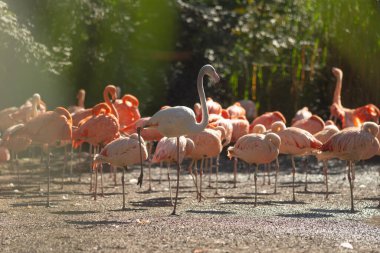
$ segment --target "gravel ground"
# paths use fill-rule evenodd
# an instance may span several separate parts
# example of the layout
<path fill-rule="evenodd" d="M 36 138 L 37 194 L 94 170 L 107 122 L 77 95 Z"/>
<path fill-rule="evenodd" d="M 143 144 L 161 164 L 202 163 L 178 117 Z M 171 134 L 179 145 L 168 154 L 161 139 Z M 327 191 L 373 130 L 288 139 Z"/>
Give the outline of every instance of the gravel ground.
<path fill-rule="evenodd" d="M 82 174 L 80 183 L 77 176 L 65 177 L 63 191 L 61 187 L 61 174 L 62 162 L 53 163 L 52 208 L 46 208 L 46 171 L 41 166 L 38 159 L 21 159 L 20 164 L 20 184 L 17 183 L 17 174 L 6 165 L 0 166 L 0 252 L 96 252 L 277 252 L 380 252 L 380 214 L 379 203 L 380 181 L 378 160 L 362 163 L 357 166 L 354 192 L 356 213 L 349 213 L 350 204 L 349 187 L 345 175 L 344 163 L 337 161 L 330 162 L 330 175 L 329 179 L 330 195 L 328 200 L 323 199 L 325 188 L 319 166 L 312 159 L 310 166 L 308 192 L 304 192 L 304 173 L 299 169 L 296 178 L 296 203 L 291 202 L 291 185 L 290 163 L 288 158 L 281 156 L 278 194 L 273 194 L 275 177 L 271 177 L 271 185 L 263 184 L 263 172 L 258 175 L 258 206 L 254 207 L 254 186 L 253 175 L 250 180 L 246 168 L 239 168 L 237 188 L 233 188 L 232 162 L 222 159 L 219 188 L 219 195 L 215 195 L 215 189 L 208 187 L 208 175 L 204 175 L 204 200 L 198 203 L 191 176 L 185 173 L 181 174 L 180 184 L 179 203 L 176 216 L 170 215 L 172 209 L 169 196 L 168 182 L 166 178 L 159 185 L 157 167 L 153 168 L 153 192 L 147 192 L 148 183 L 145 179 L 142 189 L 135 184 L 139 174 L 138 167 L 133 168 L 126 174 L 127 210 L 121 211 L 122 200 L 119 171 L 117 187 L 113 182 L 107 169 L 104 177 L 105 195 L 94 201 L 89 191 L 89 182 L 90 174 L 86 172 L 87 164 L 82 160 L 74 164 L 76 174 Z M 175 186 L 175 171 L 171 170 L 171 177 Z M 215 187 L 214 176 L 211 185 Z M 302 166 L 300 159 L 295 162 Z"/>

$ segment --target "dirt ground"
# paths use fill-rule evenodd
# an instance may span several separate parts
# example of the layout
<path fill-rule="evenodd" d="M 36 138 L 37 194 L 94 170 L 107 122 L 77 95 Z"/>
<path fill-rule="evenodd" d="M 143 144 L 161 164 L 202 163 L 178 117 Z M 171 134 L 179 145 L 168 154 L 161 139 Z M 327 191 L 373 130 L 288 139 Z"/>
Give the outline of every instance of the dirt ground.
<path fill-rule="evenodd" d="M 274 195 L 274 178 L 272 172 L 271 185 L 263 184 L 262 167 L 258 179 L 258 206 L 254 207 L 254 186 L 253 175 L 250 179 L 246 168 L 239 168 L 237 188 L 233 188 L 232 162 L 222 158 L 219 187 L 219 195 L 215 195 L 215 184 L 213 175 L 210 189 L 208 185 L 208 175 L 204 175 L 203 180 L 205 199 L 201 202 L 197 201 L 192 179 L 185 171 L 181 174 L 180 183 L 179 203 L 176 216 L 170 215 L 172 208 L 170 201 L 167 177 L 163 176 L 162 183 L 159 185 L 159 170 L 156 166 L 152 169 L 153 191 L 148 193 L 147 172 L 142 189 L 136 185 L 139 170 L 137 166 L 129 170 L 126 176 L 127 210 L 121 211 L 122 199 L 119 170 L 117 186 L 115 186 L 107 168 L 104 177 L 104 197 L 99 196 L 95 202 L 89 190 L 89 168 L 83 159 L 73 164 L 74 176 L 65 175 L 63 191 L 61 187 L 62 161 L 56 162 L 52 165 L 53 182 L 51 199 L 53 206 L 46 209 L 46 169 L 39 164 L 39 159 L 20 159 L 20 183 L 17 182 L 17 173 L 6 165 L 0 166 L 0 252 L 184 252 L 367 252 L 380 252 L 380 209 L 378 209 L 380 192 L 379 160 L 361 163 L 356 166 L 356 176 L 354 193 L 356 213 L 349 213 L 350 203 L 349 186 L 345 176 L 345 167 L 343 162 L 335 161 L 331 162 L 329 179 L 330 195 L 328 200 L 324 199 L 325 187 L 320 167 L 313 159 L 310 163 L 308 192 L 304 192 L 304 176 L 302 168 L 297 170 L 296 181 L 296 203 L 291 202 L 291 185 L 290 163 L 288 157 L 281 157 L 280 162 L 281 171 L 278 184 L 278 193 Z M 172 185 L 175 186 L 175 169 L 171 170 Z M 297 167 L 302 167 L 303 161 L 296 160 Z M 77 180 L 80 173 L 82 181 Z"/>

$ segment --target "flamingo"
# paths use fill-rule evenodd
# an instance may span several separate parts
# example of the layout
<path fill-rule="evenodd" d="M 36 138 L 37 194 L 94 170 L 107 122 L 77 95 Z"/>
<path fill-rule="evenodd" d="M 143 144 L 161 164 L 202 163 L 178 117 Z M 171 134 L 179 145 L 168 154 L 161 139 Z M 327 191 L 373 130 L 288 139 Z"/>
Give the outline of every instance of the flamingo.
<path fill-rule="evenodd" d="M 326 125 L 323 130 L 319 131 L 319 132 L 314 134 L 315 138 L 321 142 L 322 144 L 326 143 L 329 138 L 340 131 L 339 130 L 335 125 Z M 323 160 L 319 155 L 320 154 L 315 154 L 318 160 L 322 160 L 323 166 L 323 171 L 325 178 L 326 192 L 325 199 L 329 198 L 328 197 L 328 173 L 327 160 L 328 160 L 325 156 Z"/>
<path fill-rule="evenodd" d="M 314 135 L 316 133 L 323 130 L 323 129 L 325 125 L 324 121 L 318 116 L 316 115 L 312 115 L 311 117 L 302 119 L 295 121 L 292 125 L 292 127 L 296 127 L 302 129 L 303 129 Z M 307 178 L 308 174 L 308 157 L 305 157 L 304 163 L 305 177 L 305 186 L 304 191 L 307 192 L 308 182 Z"/>
<path fill-rule="evenodd" d="M 277 134 L 281 138 L 280 153 L 283 154 L 287 154 L 291 155 L 292 164 L 293 186 L 293 202 L 295 202 L 295 183 L 294 185 L 295 178 L 295 167 L 294 156 L 302 156 L 308 154 L 313 151 L 320 149 L 322 145 L 322 143 L 316 139 L 313 135 L 306 131 L 302 129 L 294 127 L 290 127 L 286 128 L 285 124 L 281 121 L 273 123 L 271 127 L 272 131 Z"/>
<path fill-rule="evenodd" d="M 44 102 L 41 99 L 40 95 L 36 92 L 32 97 L 25 102 L 17 111 L 11 114 L 10 113 L 10 117 L 20 123 L 29 121 L 31 119 L 42 113 L 46 110 L 45 106 L 46 106 Z"/>
<path fill-rule="evenodd" d="M 278 111 L 273 111 L 275 112 L 267 112 L 259 116 L 255 119 L 252 122 L 249 127 L 250 134 L 251 133 L 253 128 L 256 124 L 260 124 L 264 125 L 266 129 L 271 129 L 271 126 L 274 122 L 278 121 L 282 121 L 285 125 L 286 124 L 286 120 L 282 113 Z"/>
<path fill-rule="evenodd" d="M 0 146 L 0 163 L 2 163 L 6 162 L 10 160 L 10 153 L 8 149 L 6 147 Z"/>
<path fill-rule="evenodd" d="M 142 155 L 143 159 L 147 159 L 148 156 L 146 147 L 143 140 L 139 141 L 138 134 L 133 134 L 127 137 L 121 137 L 110 142 L 102 149 L 99 155 L 95 155 L 94 162 L 94 166 L 99 163 L 108 163 L 114 166 L 118 167 L 122 167 L 122 177 L 121 179 L 122 183 L 123 201 L 123 205 L 122 210 L 125 210 L 125 170 L 127 170 L 129 166 L 137 163 L 140 161 L 139 157 L 140 147 L 142 151 Z"/>
<path fill-rule="evenodd" d="M 353 192 L 353 188 L 351 180 L 354 170 L 353 163 L 357 161 L 369 159 L 378 153 L 380 147 L 378 139 L 376 137 L 379 131 L 379 127 L 376 123 L 372 122 L 366 122 L 359 128 L 352 127 L 344 129 L 341 131 L 335 134 L 325 143 L 323 145 L 321 149 L 322 153 L 321 155 L 322 159 L 325 158 L 336 157 L 342 160 L 348 161 L 349 168 L 348 169 L 347 175 L 350 187 L 351 205 L 351 212 L 354 212 Z"/>
<path fill-rule="evenodd" d="M 245 135 L 248 134 L 249 130 L 249 122 L 245 119 L 231 119 L 232 127 L 233 125 L 233 130 L 231 139 L 231 143 L 235 143 L 240 137 Z M 236 188 L 237 178 L 237 171 L 238 159 L 236 156 L 234 159 L 234 166 L 233 170 L 234 176 L 234 188 Z"/>
<path fill-rule="evenodd" d="M 18 110 L 18 108 L 16 107 L 8 107 L 10 108 L 6 108 L 0 111 L 0 132 L 2 132 L 6 130 L 8 128 L 18 123 L 15 119 L 10 116 L 10 115 Z"/>
<path fill-rule="evenodd" d="M 309 111 L 308 106 L 307 108 L 306 106 L 301 109 L 297 111 L 291 122 L 292 126 L 296 121 L 310 118 L 312 115 L 313 114 Z"/>
<path fill-rule="evenodd" d="M 219 155 L 223 148 L 222 144 L 222 140 L 224 139 L 225 134 L 225 130 L 222 126 L 218 126 L 213 128 L 206 128 L 202 131 L 198 133 L 192 133 L 187 136 L 193 141 L 194 145 L 194 149 L 189 156 L 189 157 L 193 159 L 193 163 L 197 164 L 197 161 L 201 160 L 200 169 L 200 180 L 199 195 L 198 192 L 198 187 L 196 184 L 197 192 L 197 196 L 201 202 L 202 194 L 201 196 L 202 190 L 202 183 L 203 171 L 204 159 L 216 157 Z M 198 174 L 196 171 L 196 175 Z M 197 185 L 197 179 L 196 182 Z"/>
<path fill-rule="evenodd" d="M 68 111 L 72 114 L 76 113 L 80 111 L 84 110 L 85 106 L 84 107 L 85 95 L 85 91 L 84 89 L 80 89 L 78 92 L 76 97 L 78 101 L 77 105 L 68 107 Z"/>
<path fill-rule="evenodd" d="M 197 82 L 197 88 L 202 110 L 202 120 L 199 124 L 196 121 L 194 112 L 190 108 L 183 106 L 170 107 L 156 112 L 141 128 L 154 127 L 163 135 L 167 137 L 177 137 L 177 158 L 179 157 L 179 136 L 201 132 L 208 125 L 208 117 L 209 115 L 207 109 L 205 95 L 203 85 L 203 79 L 206 74 L 215 82 L 219 82 L 219 77 L 214 68 L 210 65 L 204 65 L 201 69 L 198 75 Z M 177 160 L 177 185 L 175 202 L 172 214 L 175 215 L 179 188 L 179 175 L 181 167 Z M 143 177 L 142 158 L 141 160 L 141 173 L 137 183 L 141 186 Z M 140 129 L 139 127 L 138 133 L 140 133 Z"/>
<path fill-rule="evenodd" d="M 177 161 L 177 154 L 176 139 L 175 137 L 167 138 L 169 137 L 164 137 L 160 139 L 155 150 L 154 157 L 153 155 L 152 163 L 156 163 L 167 162 L 167 175 L 169 184 L 169 188 L 170 198 L 173 205 L 172 198 L 171 187 L 169 171 L 171 162 L 178 162 L 181 164 L 184 158 L 192 153 L 194 149 L 194 142 L 189 138 L 185 138 L 184 136 L 180 136 L 179 141 L 179 148 L 180 152 L 179 157 L 179 161 Z"/>
<path fill-rule="evenodd" d="M 20 136 L 25 136 L 31 139 L 33 144 L 41 145 L 46 145 L 49 152 L 49 145 L 55 145 L 59 141 L 71 140 L 72 136 L 72 119 L 70 114 L 65 108 L 61 107 L 57 107 L 54 111 L 48 111 L 39 115 L 27 122 L 25 124 L 22 128 L 17 131 Z M 48 151 L 48 160 L 47 164 L 48 174 L 48 184 L 47 203 L 47 207 L 51 206 L 50 205 L 50 155 Z"/>
<path fill-rule="evenodd" d="M 238 101 L 243 108 L 245 109 L 246 113 L 246 118 L 249 120 L 253 120 L 253 118 L 257 117 L 256 105 L 255 104 L 252 100 L 246 99 L 244 100 L 242 100 Z"/>
<path fill-rule="evenodd" d="M 148 188 L 148 192 L 152 191 L 151 181 L 151 161 L 150 156 L 151 158 L 152 152 L 153 142 L 160 141 L 160 139 L 164 136 L 155 128 L 148 128 L 146 129 L 142 129 L 140 134 L 143 139 L 147 142 L 148 142 L 147 147 L 148 145 L 148 180 L 149 184 Z M 149 121 L 150 117 L 145 117 L 137 120 L 120 130 L 123 133 L 129 135 L 133 133 L 137 133 L 137 129 L 140 128 Z"/>
<path fill-rule="evenodd" d="M 357 108 L 353 109 L 345 108 L 341 103 L 341 94 L 343 74 L 342 70 L 338 68 L 332 68 L 332 74 L 337 78 L 332 104 L 330 107 L 330 119 L 340 119 L 342 123 L 342 128 L 353 126 L 358 126 L 362 125 L 366 121 L 373 121 L 379 124 L 380 111 L 378 107 L 372 104 L 368 104 L 364 106 Z"/>
<path fill-rule="evenodd" d="M 88 117 L 84 119 L 79 123 L 79 127 L 73 131 L 73 142 L 75 147 L 79 146 L 81 143 L 86 142 L 90 143 L 96 150 L 101 146 L 99 145 L 104 145 L 120 137 L 118 116 L 117 112 L 111 102 L 112 109 L 105 103 L 100 103 L 92 108 L 93 115 Z M 94 198 L 96 201 L 97 179 L 97 167 L 92 167 L 96 169 L 95 172 L 96 183 L 95 186 Z M 115 89 L 111 96 L 116 96 L 116 89 Z M 94 153 L 98 153 L 95 150 Z"/>
<path fill-rule="evenodd" d="M 255 207 L 257 204 L 257 176 L 258 168 L 259 164 L 266 164 L 271 162 L 277 158 L 279 151 L 281 140 L 277 134 L 271 133 L 265 134 L 267 135 L 253 133 L 245 135 L 238 139 L 234 146 L 228 148 L 228 158 L 237 157 L 241 159 L 250 164 L 256 164 L 254 179 L 255 185 Z"/>
<path fill-rule="evenodd" d="M 118 111 L 119 117 L 119 123 L 121 127 L 122 128 L 127 126 L 139 119 L 141 118 L 141 117 L 138 106 L 139 106 L 139 102 L 138 99 L 134 96 L 129 94 L 125 94 L 122 99 L 117 99 L 114 104 L 117 111 Z"/>
<path fill-rule="evenodd" d="M 246 119 L 246 112 L 244 108 L 244 107 L 241 106 L 239 102 L 235 102 L 233 105 L 229 106 L 226 110 L 228 114 L 230 119 Z"/>
<path fill-rule="evenodd" d="M 211 97 L 208 97 L 206 101 L 206 103 L 207 109 L 209 114 L 221 115 L 222 113 L 222 107 L 219 103 L 214 101 Z M 201 106 L 199 103 L 195 103 L 194 106 L 194 111 L 196 116 L 197 122 L 200 122 L 202 118 L 202 115 Z"/>

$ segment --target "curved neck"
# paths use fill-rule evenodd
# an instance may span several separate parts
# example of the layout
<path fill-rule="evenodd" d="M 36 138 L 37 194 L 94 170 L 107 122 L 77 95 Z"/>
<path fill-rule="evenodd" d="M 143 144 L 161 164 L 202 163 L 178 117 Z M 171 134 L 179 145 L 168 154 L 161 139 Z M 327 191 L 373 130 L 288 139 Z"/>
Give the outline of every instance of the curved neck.
<path fill-rule="evenodd" d="M 206 68 L 202 68 L 199 73 L 198 75 L 197 82 L 197 86 L 198 94 L 200 99 L 202 115 L 202 119 L 200 123 L 196 123 L 194 127 L 194 130 L 198 132 L 204 130 L 207 125 L 209 120 L 209 116 L 206 104 L 206 99 L 203 84 L 203 79 L 205 75 L 207 70 Z"/>
<path fill-rule="evenodd" d="M 84 94 L 79 94 L 78 101 L 78 106 L 84 108 L 84 104 L 85 96 Z"/>
<path fill-rule="evenodd" d="M 341 101 L 341 95 L 342 83 L 343 73 L 341 71 L 337 71 L 339 72 L 335 75 L 337 80 L 336 81 L 336 85 L 334 93 L 333 102 L 333 103 L 337 103 L 340 107 L 342 106 Z"/>
<path fill-rule="evenodd" d="M 117 111 L 114 105 L 110 100 L 109 95 L 113 96 L 112 95 L 112 94 L 110 90 L 106 89 L 105 89 L 103 93 L 103 96 L 106 103 L 111 109 L 112 112 L 117 119 L 119 119 L 119 116 Z"/>

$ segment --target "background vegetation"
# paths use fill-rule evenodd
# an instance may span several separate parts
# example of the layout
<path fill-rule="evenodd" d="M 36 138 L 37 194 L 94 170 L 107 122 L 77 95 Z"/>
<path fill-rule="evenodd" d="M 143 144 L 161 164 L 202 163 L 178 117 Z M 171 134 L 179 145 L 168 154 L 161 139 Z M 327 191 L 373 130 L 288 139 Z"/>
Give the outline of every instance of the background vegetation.
<path fill-rule="evenodd" d="M 39 92 L 50 108 L 60 105 L 74 104 L 76 91 L 81 87 L 87 90 L 86 106 L 91 106 L 100 101 L 103 87 L 110 83 L 120 86 L 123 93 L 132 93 L 140 99 L 142 115 L 153 114 L 162 104 L 191 106 L 198 101 L 195 84 L 198 71 L 203 64 L 212 63 L 223 78 L 221 83 L 215 87 L 206 86 L 206 94 L 213 97 L 226 106 L 239 99 L 253 99 L 257 104 L 260 113 L 266 111 L 281 110 L 289 120 L 296 110 L 305 105 L 327 119 L 335 82 L 330 69 L 335 66 L 342 68 L 344 73 L 342 99 L 345 107 L 354 107 L 369 103 L 379 104 L 380 80 L 380 0 L 374 0 L 293 0 L 133 0 L 30 0 L 26 1 L 4 0 L 0 2 L 0 108 L 13 105 L 19 105 L 34 93 Z"/>

